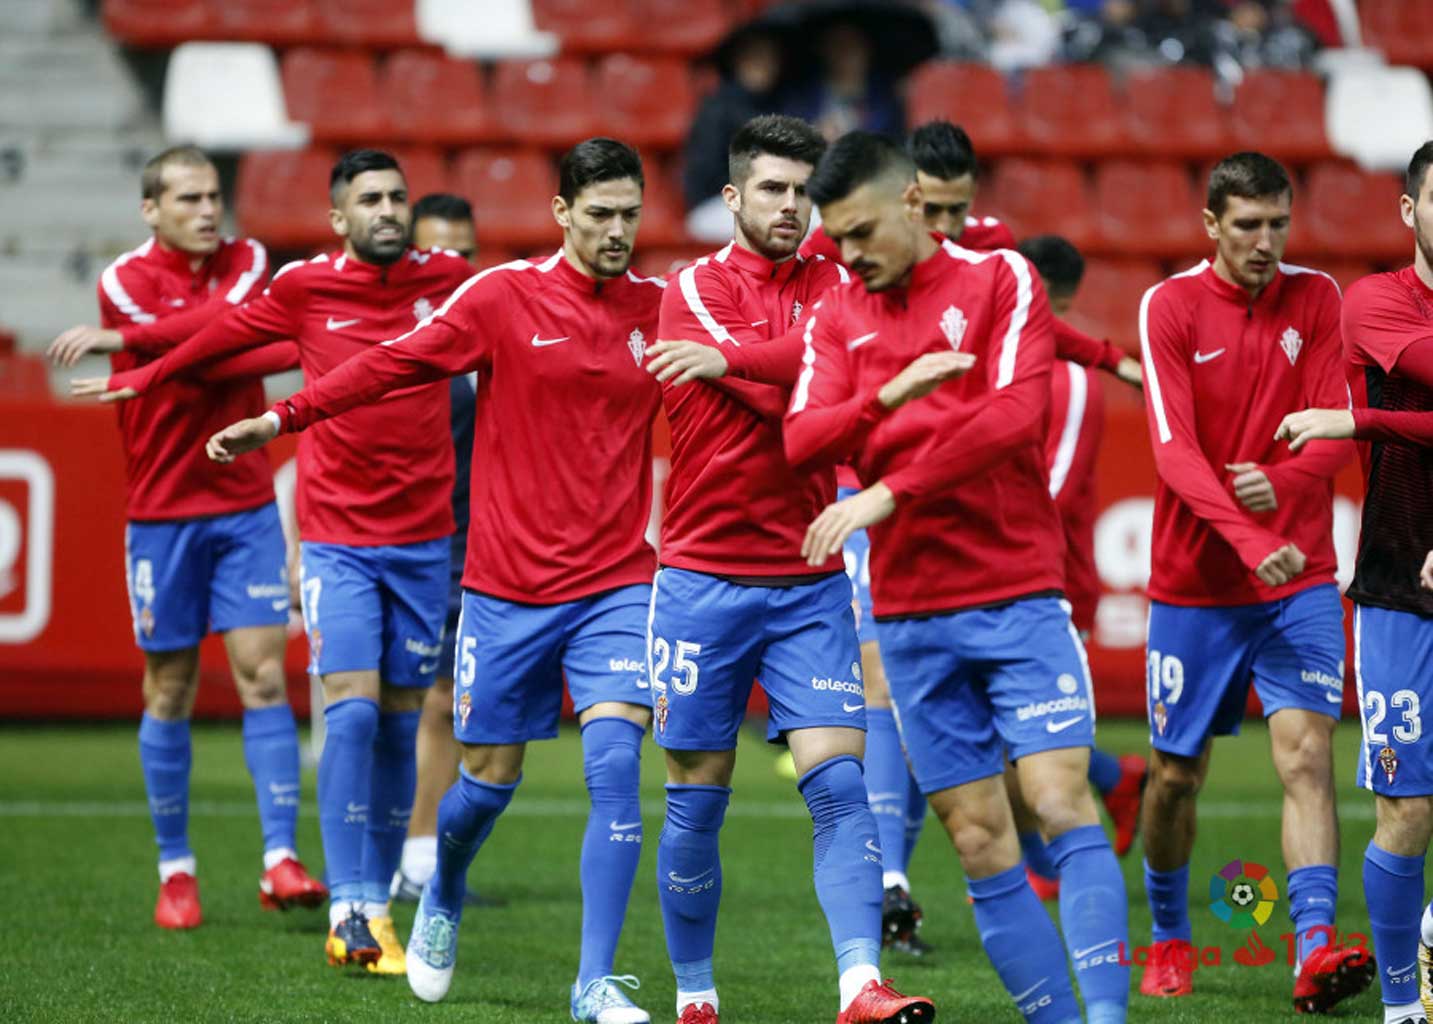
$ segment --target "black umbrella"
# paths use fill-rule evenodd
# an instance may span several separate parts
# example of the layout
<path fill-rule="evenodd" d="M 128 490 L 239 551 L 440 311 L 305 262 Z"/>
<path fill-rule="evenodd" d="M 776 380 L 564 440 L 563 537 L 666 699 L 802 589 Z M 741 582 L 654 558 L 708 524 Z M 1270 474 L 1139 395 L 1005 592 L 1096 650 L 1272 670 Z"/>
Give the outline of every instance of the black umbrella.
<path fill-rule="evenodd" d="M 825 28 L 838 24 L 852 25 L 872 41 L 875 68 L 894 77 L 903 75 L 938 52 L 937 30 L 933 20 L 921 10 L 901 0 L 810 0 L 781 4 L 734 28 L 713 51 L 712 57 L 725 73 L 736 46 L 749 34 L 769 34 L 783 45 L 790 67 L 810 66 L 817 62 L 811 46 Z"/>

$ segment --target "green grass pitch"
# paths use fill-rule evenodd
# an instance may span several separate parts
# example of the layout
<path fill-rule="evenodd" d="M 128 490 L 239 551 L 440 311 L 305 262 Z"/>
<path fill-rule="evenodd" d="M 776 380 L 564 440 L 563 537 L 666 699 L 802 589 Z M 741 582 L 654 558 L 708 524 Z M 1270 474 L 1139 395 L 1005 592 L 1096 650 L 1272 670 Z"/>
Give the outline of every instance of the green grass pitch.
<path fill-rule="evenodd" d="M 258 906 L 259 834 L 237 726 L 196 726 L 191 829 L 206 923 L 191 933 L 164 933 L 150 921 L 157 882 L 133 725 L 114 727 L 7 727 L 0 731 L 0 777 L 9 781 L 0 800 L 0 901 L 10 914 L 0 984 L 0 1020 L 60 1022 L 315 1021 L 533 1022 L 567 1020 L 568 989 L 576 968 L 579 919 L 578 851 L 586 813 L 576 730 L 531 748 L 524 783 L 472 870 L 475 885 L 508 901 L 505 908 L 470 910 L 463 923 L 456 978 L 447 1001 L 430 1007 L 414 1000 L 403 981 L 328 968 L 323 958 L 324 912 L 263 913 Z M 810 884 L 810 822 L 793 784 L 774 775 L 772 750 L 747 732 L 722 841 L 724 897 L 715 953 L 724 1024 L 830 1021 L 836 1016 L 835 971 L 828 936 Z M 1279 797 L 1263 726 L 1252 723 L 1241 737 L 1217 742 L 1190 880 L 1196 945 L 1221 947 L 1223 965 L 1198 970 L 1195 997 L 1171 1002 L 1132 998 L 1131 1022 L 1292 1021 L 1291 980 L 1279 935 L 1289 930 L 1279 843 Z M 909 873 L 927 915 L 923 935 L 937 950 L 923 962 L 890 955 L 882 967 L 903 991 L 932 995 L 941 1021 L 998 1024 L 1020 1020 L 980 950 L 956 860 L 942 831 L 930 819 Z M 654 880 L 655 843 L 662 817 L 662 758 L 650 743 L 644 750 L 645 848 L 616 967 L 643 980 L 638 999 L 657 1021 L 672 1020 L 674 985 L 665 954 Z M 1209 876 L 1234 857 L 1269 866 L 1282 898 L 1260 935 L 1281 957 L 1268 967 L 1238 967 L 1231 956 L 1249 933 L 1216 920 L 1206 907 Z M 1340 926 L 1366 933 L 1360 876 L 1362 851 L 1373 830 L 1371 796 L 1352 787 L 1358 727 L 1345 723 L 1336 738 L 1342 834 Z M 1130 894 L 1133 943 L 1149 941 L 1138 844 L 1124 864 Z M 317 871 L 322 859 L 309 769 L 300 824 L 301 853 Z M 1101 743 L 1115 752 L 1143 751 L 1147 740 L 1141 724 L 1102 723 Z M 1382 1016 L 1376 988 L 1339 1008 L 1342 1020 L 1377 1020 Z M 412 907 L 397 909 L 399 935 L 408 936 Z"/>

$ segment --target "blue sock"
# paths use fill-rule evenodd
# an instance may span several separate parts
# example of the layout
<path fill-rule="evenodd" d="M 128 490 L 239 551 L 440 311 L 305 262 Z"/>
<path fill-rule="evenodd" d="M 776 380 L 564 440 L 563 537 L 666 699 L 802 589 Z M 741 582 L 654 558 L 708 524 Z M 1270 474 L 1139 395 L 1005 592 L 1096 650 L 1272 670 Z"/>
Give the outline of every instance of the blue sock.
<path fill-rule="evenodd" d="M 1312 865 L 1289 872 L 1287 886 L 1290 919 L 1293 923 L 1296 937 L 1298 961 L 1302 963 L 1314 949 L 1329 944 L 1332 940 L 1338 892 L 1337 867 L 1332 865 Z"/>
<path fill-rule="evenodd" d="M 870 804 L 860 761 L 852 755 L 833 757 L 807 772 L 798 782 L 798 788 L 806 802 L 813 819 L 814 881 L 818 900 L 826 917 L 840 972 L 863 963 L 878 966 L 882 932 L 882 864 L 876 823 Z M 903 843 L 904 837 L 898 833 L 895 841 Z"/>
<path fill-rule="evenodd" d="M 973 899 L 973 914 L 985 953 L 1027 1021 L 1037 1024 L 1063 1024 L 1080 1021 L 1080 1012 L 1070 982 L 1064 946 L 1051 919 L 1027 883 L 1023 862 L 994 876 L 968 881 L 969 891 Z"/>
<path fill-rule="evenodd" d="M 1050 840 L 1049 854 L 1059 872 L 1061 926 L 1090 1024 L 1104 1024 L 1108 1021 L 1124 1022 L 1129 990 L 1129 967 L 1119 963 L 1129 939 L 1127 899 L 1123 876 L 1104 830 L 1099 824 L 1077 827 Z"/>
<path fill-rule="evenodd" d="M 416 786 L 416 739 L 420 710 L 401 712 L 380 711 L 373 749 L 370 790 L 370 812 L 364 833 L 361 874 L 365 901 L 372 904 L 387 903 L 391 880 L 400 863 Z"/>
<path fill-rule="evenodd" d="M 1113 790 L 1119 782 L 1122 774 L 1119 758 L 1098 748 L 1093 748 L 1091 752 L 1087 777 L 1102 796 Z"/>
<path fill-rule="evenodd" d="M 245 760 L 255 788 L 265 851 L 284 848 L 296 850 L 296 824 L 299 806 L 300 776 L 298 738 L 293 712 L 287 703 L 266 708 L 244 711 L 242 730 Z"/>
<path fill-rule="evenodd" d="M 1018 833 L 1018 839 L 1027 865 L 1036 875 L 1053 880 L 1058 877 L 1058 871 L 1043 839 L 1038 831 Z"/>
<path fill-rule="evenodd" d="M 639 793 L 641 745 L 646 731 L 636 723 L 617 717 L 591 719 L 581 730 L 584 758 L 584 774 L 591 804 L 582 848 L 580 869 L 583 905 L 579 988 L 595 979 L 612 974 L 615 955 L 641 853 L 643 833 Z"/>
<path fill-rule="evenodd" d="M 1146 860 L 1144 866 L 1145 882 L 1147 897 L 1153 919 L 1152 936 L 1155 942 L 1177 939 L 1188 941 L 1192 940 L 1192 927 L 1188 912 L 1189 864 L 1172 871 L 1163 872 L 1152 869 Z"/>
<path fill-rule="evenodd" d="M 905 841 L 900 870 L 907 870 L 912 855 L 923 829 L 927 814 L 928 802 L 913 774 L 907 770 L 907 791 L 905 825 Z"/>
<path fill-rule="evenodd" d="M 731 790 L 720 786 L 667 784 L 665 820 L 657 848 L 658 893 L 668 951 L 680 991 L 696 992 L 715 988 L 711 962 L 722 880 L 718 838 Z"/>
<path fill-rule="evenodd" d="M 1382 1001 L 1392 1006 L 1418 1002 L 1419 992 L 1417 961 L 1419 952 L 1421 909 L 1424 897 L 1424 858 L 1395 855 L 1382 849 L 1370 841 L 1365 852 L 1363 875 L 1365 898 L 1382 989 Z"/>
<path fill-rule="evenodd" d="M 893 712 L 888 708 L 868 708 L 864 778 L 870 811 L 874 817 L 885 870 L 904 873 L 906 866 L 905 848 L 906 806 L 908 772 Z"/>
<path fill-rule="evenodd" d="M 364 835 L 370 812 L 371 765 L 379 715 L 378 702 L 365 698 L 350 698 L 327 705 L 324 710 L 326 733 L 318 767 L 317 799 L 329 889 L 333 902 L 364 900 L 361 869 Z"/>
<path fill-rule="evenodd" d="M 429 892 L 433 898 L 433 906 L 456 920 L 461 917 L 468 870 L 478 850 L 491 832 L 498 817 L 510 802 L 520 781 L 505 785 L 484 782 L 471 777 L 465 769 L 460 769 L 459 778 L 440 801 L 437 828 L 439 838 L 435 871 L 429 883 Z"/>
<path fill-rule="evenodd" d="M 146 712 L 142 718 L 138 736 L 141 766 L 161 861 L 193 856 L 187 837 L 189 782 L 192 758 L 189 720 L 165 721 L 152 717 Z"/>

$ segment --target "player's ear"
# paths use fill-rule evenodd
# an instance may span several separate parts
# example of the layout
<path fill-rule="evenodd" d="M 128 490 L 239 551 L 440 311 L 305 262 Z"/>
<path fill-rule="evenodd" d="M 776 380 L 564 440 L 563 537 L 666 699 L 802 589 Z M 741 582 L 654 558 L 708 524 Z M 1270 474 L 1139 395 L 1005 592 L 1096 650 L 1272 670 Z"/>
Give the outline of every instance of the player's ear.
<path fill-rule="evenodd" d="M 141 204 L 141 215 L 147 226 L 153 229 L 157 228 L 159 223 L 159 206 L 157 201 L 152 198 L 143 198 Z"/>
<path fill-rule="evenodd" d="M 1218 217 L 1210 210 L 1206 208 L 1201 211 L 1203 221 L 1207 236 L 1212 240 L 1218 241 L 1219 237 L 1219 224 Z"/>
<path fill-rule="evenodd" d="M 331 227 L 335 234 L 341 238 L 347 238 L 349 228 L 346 216 L 343 212 L 335 208 L 331 208 L 329 212 L 329 220 Z"/>
<path fill-rule="evenodd" d="M 571 228 L 572 224 L 571 210 L 566 201 L 561 195 L 554 195 L 551 204 L 551 209 L 555 220 L 559 226 L 566 230 Z"/>
<path fill-rule="evenodd" d="M 904 207 L 909 214 L 918 218 L 923 212 L 923 192 L 917 180 L 913 178 L 905 187 L 901 196 Z"/>
<path fill-rule="evenodd" d="M 741 191 L 734 185 L 729 183 L 724 185 L 721 191 L 721 195 L 724 200 L 727 207 L 732 213 L 739 213 L 741 209 Z"/>
<path fill-rule="evenodd" d="M 1416 203 L 1413 198 L 1405 194 L 1401 194 L 1400 199 L 1400 211 L 1401 217 L 1405 225 L 1410 228 L 1415 228 L 1415 219 Z"/>

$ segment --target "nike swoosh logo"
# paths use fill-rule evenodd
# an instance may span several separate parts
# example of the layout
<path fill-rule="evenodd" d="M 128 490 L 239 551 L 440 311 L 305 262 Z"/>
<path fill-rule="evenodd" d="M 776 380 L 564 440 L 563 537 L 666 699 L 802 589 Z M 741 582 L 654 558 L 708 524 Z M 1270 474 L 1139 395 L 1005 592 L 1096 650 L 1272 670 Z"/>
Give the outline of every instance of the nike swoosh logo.
<path fill-rule="evenodd" d="M 869 839 L 865 841 L 866 849 L 874 853 L 879 854 L 883 853 L 881 849 L 873 840 Z"/>
<path fill-rule="evenodd" d="M 418 668 L 421 675 L 436 671 L 438 664 L 437 662 L 432 662 L 430 663 L 420 663 Z"/>
<path fill-rule="evenodd" d="M 1223 354 L 1227 349 L 1221 348 L 1207 354 L 1196 350 L 1193 357 L 1195 364 L 1201 364 L 1206 363 L 1214 359 Z"/>
<path fill-rule="evenodd" d="M 361 318 L 345 320 L 339 320 L 329 317 L 326 322 L 326 326 L 329 331 L 333 331 L 338 330 L 355 325 L 361 322 Z"/>
<path fill-rule="evenodd" d="M 864 703 L 861 703 L 853 705 L 843 701 L 842 706 L 843 711 L 849 714 L 860 710 L 865 707 Z"/>
<path fill-rule="evenodd" d="M 356 815 L 359 814 L 366 813 L 368 809 L 368 805 L 358 805 L 350 801 L 347 805 L 347 813 Z"/>
<path fill-rule="evenodd" d="M 1412 962 L 1405 967 L 1400 969 L 1390 968 L 1385 969 L 1390 977 L 1399 977 L 1413 973 L 1416 966 L 1416 962 Z"/>
<path fill-rule="evenodd" d="M 276 611 L 288 609 L 290 602 L 286 599 L 279 599 L 271 602 L 272 609 Z"/>
<path fill-rule="evenodd" d="M 1326 701 L 1332 704 L 1342 704 L 1342 694 L 1327 693 L 1326 691 L 1325 696 Z"/>
<path fill-rule="evenodd" d="M 767 324 L 769 321 L 765 319 L 751 322 L 751 327 L 758 327 Z"/>
<path fill-rule="evenodd" d="M 847 345 L 848 351 L 854 350 L 878 336 L 878 332 L 871 332 L 848 342 Z"/>
<path fill-rule="evenodd" d="M 1083 720 L 1083 715 L 1060 722 L 1050 721 L 1046 723 L 1047 732 L 1052 733 L 1058 733 L 1074 725 Z"/>
<path fill-rule="evenodd" d="M 1028 989 L 1021 993 L 1013 995 L 1013 999 L 1018 1003 L 1030 995 L 1043 985 L 1049 978 L 1042 978 Z"/>
<path fill-rule="evenodd" d="M 1072 950 L 1072 957 L 1077 961 L 1086 957 L 1096 951 L 1105 947 L 1115 944 L 1118 940 L 1116 937 L 1083 950 Z"/>
<path fill-rule="evenodd" d="M 610 830 L 616 832 L 625 831 L 641 827 L 642 821 L 620 824 L 614 820 L 609 825 Z"/>
<path fill-rule="evenodd" d="M 544 347 L 561 343 L 570 340 L 570 336 L 565 336 L 557 338 L 546 339 L 540 338 L 536 332 L 531 340 L 532 347 Z"/>
<path fill-rule="evenodd" d="M 673 882 L 680 884 L 688 884 L 699 880 L 713 872 L 715 868 L 709 868 L 699 874 L 688 878 L 679 877 L 675 872 L 669 872 L 668 878 Z"/>

